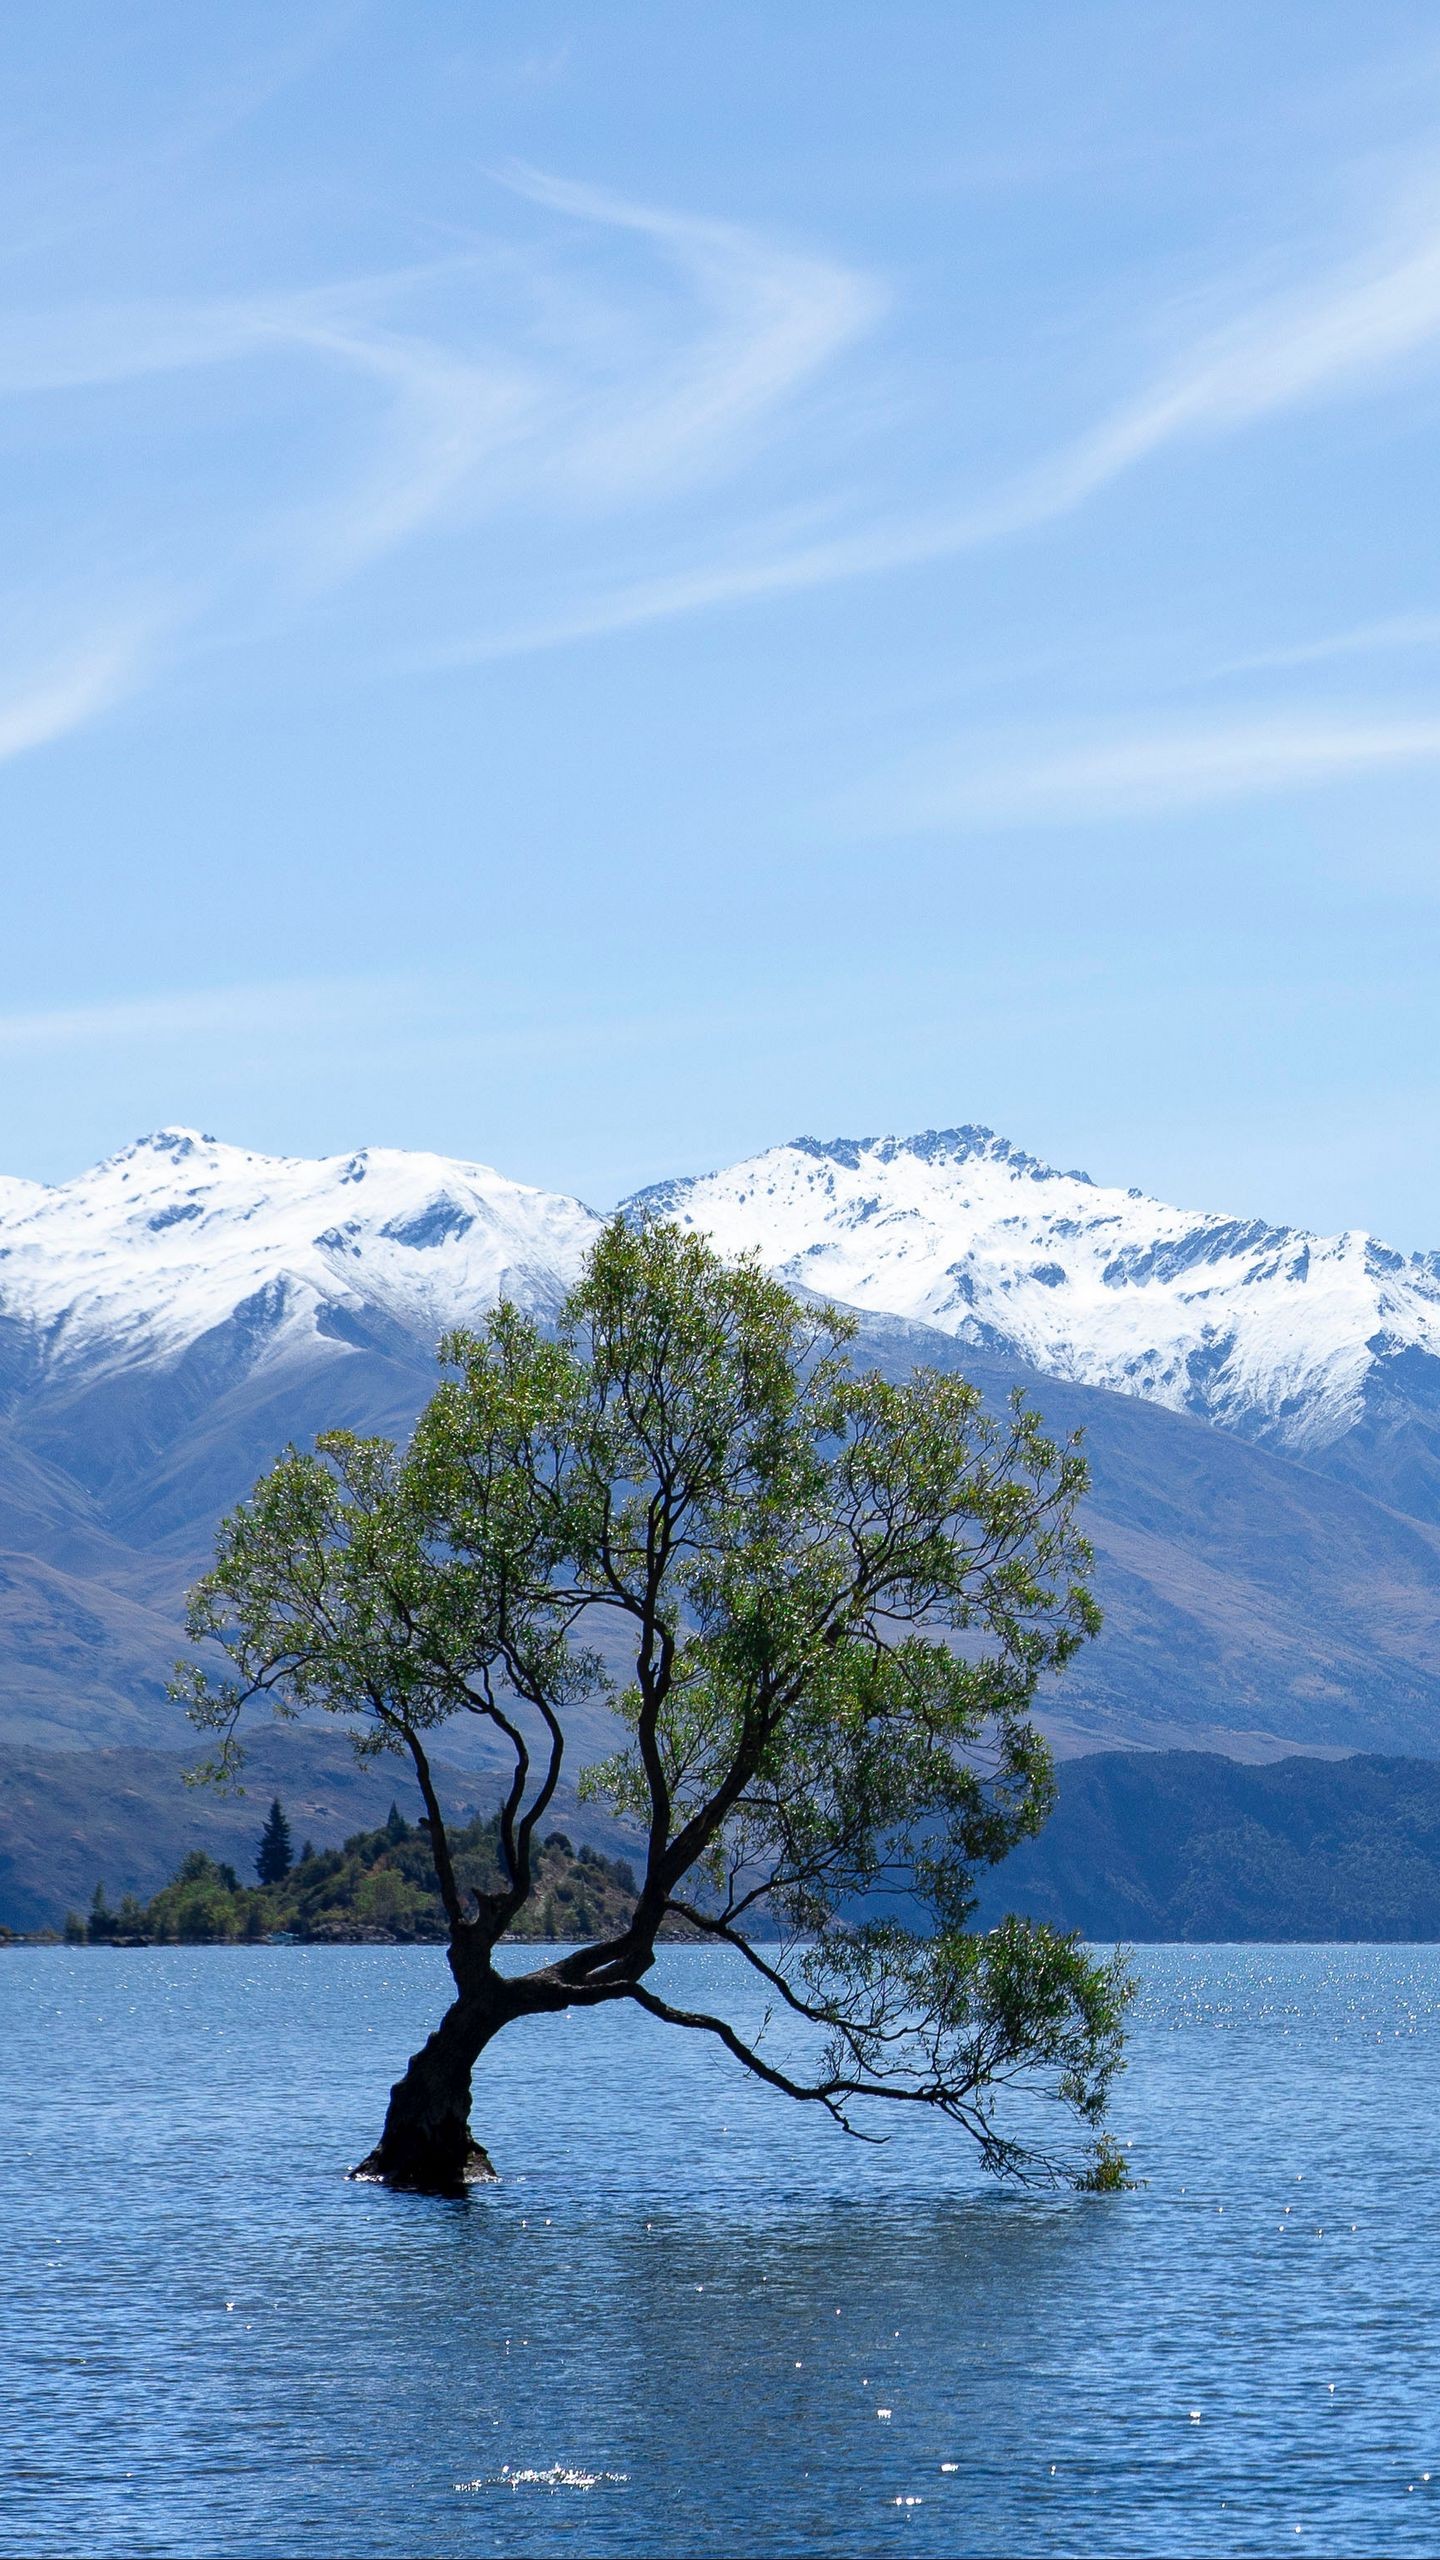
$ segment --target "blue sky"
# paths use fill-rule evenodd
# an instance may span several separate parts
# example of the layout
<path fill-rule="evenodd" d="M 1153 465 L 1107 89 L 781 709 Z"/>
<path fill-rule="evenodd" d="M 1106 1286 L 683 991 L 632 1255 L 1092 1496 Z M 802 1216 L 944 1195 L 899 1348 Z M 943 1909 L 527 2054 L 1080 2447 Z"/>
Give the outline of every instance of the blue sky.
<path fill-rule="evenodd" d="M 1440 1246 L 1436 831 L 1440 807 L 1440 25 L 1420 6 L 929 6 L 556 5 L 80 6 L 54 0 L 0 26 L 0 846 L 0 1169 L 57 1179 L 147 1128 L 178 1119 L 281 1152 L 428 1144 L 607 1202 L 640 1182 L 725 1161 L 780 1138 L 986 1121 L 1051 1159 L 1182 1199 Z"/>

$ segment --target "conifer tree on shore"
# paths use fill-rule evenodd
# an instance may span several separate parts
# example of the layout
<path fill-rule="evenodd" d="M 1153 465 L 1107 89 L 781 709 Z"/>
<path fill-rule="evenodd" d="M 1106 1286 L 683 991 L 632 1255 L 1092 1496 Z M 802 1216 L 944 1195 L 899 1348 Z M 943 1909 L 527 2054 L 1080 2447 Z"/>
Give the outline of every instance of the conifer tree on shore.
<path fill-rule="evenodd" d="M 290 1827 L 278 1795 L 274 1800 L 260 1837 L 255 1860 L 255 1870 L 262 1887 L 281 1883 L 289 1873 L 294 1862 Z"/>

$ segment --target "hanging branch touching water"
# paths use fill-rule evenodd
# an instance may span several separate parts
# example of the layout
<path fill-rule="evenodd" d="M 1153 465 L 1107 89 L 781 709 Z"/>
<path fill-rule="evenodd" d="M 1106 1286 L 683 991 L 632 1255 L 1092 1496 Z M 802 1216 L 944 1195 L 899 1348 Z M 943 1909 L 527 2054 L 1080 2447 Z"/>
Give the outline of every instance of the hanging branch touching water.
<path fill-rule="evenodd" d="M 984 1937 L 969 1932 L 974 1876 L 1038 1828 L 1053 1798 L 1049 1757 L 1029 1718 L 1035 1690 L 1098 1625 L 1074 1514 L 1086 1477 L 1078 1448 L 1052 1444 L 1020 1400 L 998 1421 L 964 1380 L 921 1369 L 902 1386 L 848 1365 L 849 1319 L 805 1308 L 752 1263 L 725 1264 L 693 1233 L 611 1223 L 550 1338 L 508 1304 L 441 1346 L 447 1369 L 406 1450 L 339 1432 L 283 1459 L 222 1529 L 215 1567 L 192 1595 L 189 1634 L 224 1647 L 233 1677 L 184 1666 L 177 1685 L 196 1721 L 220 1736 L 214 1771 L 233 1768 L 246 1707 L 336 1715 L 361 1751 L 407 1757 L 424 1801 L 449 1938 L 455 2000 L 392 2091 L 382 2134 L 358 2175 L 441 2192 L 494 2173 L 468 2125 L 473 2069 L 492 2037 L 517 2018 L 620 2001 L 718 2041 L 744 2069 L 858 2134 L 918 2105 L 961 2126 L 993 2169 L 1100 2184 L 1117 2178 L 1101 2129 L 1130 1989 L 1122 1969 L 1050 1930 L 1013 1920 Z M 644 1835 L 636 1909 L 625 1928 L 519 1975 L 499 1971 L 495 1948 L 534 1890 L 537 1831 L 567 1766 L 577 1709 L 608 1703 L 620 1745 L 580 1783 Z M 477 1895 L 458 1884 L 428 1757 L 431 1734 L 457 1716 L 488 1726 L 504 1755 L 500 1888 Z M 674 2005 L 648 1982 L 661 1925 L 676 1917 L 736 1953 L 783 2032 L 755 2038 L 723 2017 Z M 1053 2096 L 1081 2130 L 1080 2152 L 1039 2152 L 997 2128 L 996 2104 L 1017 2085 Z M 761 1907 L 787 1938 L 757 1945 L 746 1932 Z M 629 1676 L 611 1680 L 617 1629 Z"/>

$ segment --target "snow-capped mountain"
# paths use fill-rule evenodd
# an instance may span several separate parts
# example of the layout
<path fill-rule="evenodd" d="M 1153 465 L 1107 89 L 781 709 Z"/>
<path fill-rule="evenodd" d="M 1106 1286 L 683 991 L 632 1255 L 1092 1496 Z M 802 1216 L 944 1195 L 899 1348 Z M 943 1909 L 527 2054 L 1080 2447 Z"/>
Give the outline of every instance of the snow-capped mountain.
<path fill-rule="evenodd" d="M 729 1254 L 751 1249 L 787 1280 L 860 1309 L 910 1318 L 961 1340 L 1004 1352 L 1043 1372 L 1143 1397 L 1300 1452 L 1326 1448 L 1360 1424 L 1387 1362 L 1440 1359 L 1440 1256 L 1400 1256 L 1359 1230 L 1327 1238 L 1216 1213 L 1194 1213 L 1042 1164 L 984 1128 L 968 1127 L 907 1138 L 790 1142 L 716 1174 L 652 1187 L 628 1206 L 696 1225 Z"/>
<path fill-rule="evenodd" d="M 962 1128 L 907 1138 L 791 1142 L 716 1173 L 655 1186 L 624 1204 L 630 1216 L 663 1215 L 705 1230 L 727 1254 L 751 1249 L 784 1278 L 873 1315 L 904 1318 L 1047 1375 L 1127 1393 L 1311 1457 L 1374 1428 L 1378 1409 L 1433 1433 L 1440 1406 L 1440 1255 L 1401 1256 L 1358 1230 L 1327 1238 L 1216 1213 L 1194 1213 L 1046 1166 L 984 1128 Z M 375 1148 L 321 1160 L 266 1156 L 171 1127 L 59 1186 L 0 1179 L 0 1368 L 26 1387 L 172 1369 L 223 1336 L 228 1379 L 322 1349 L 332 1355 L 388 1326 L 426 1357 L 444 1329 L 507 1296 L 543 1315 L 557 1307 L 600 1223 L 577 1199 L 520 1184 L 484 1166 L 424 1153 Z"/>
<path fill-rule="evenodd" d="M 316 1161 L 256 1154 L 177 1127 L 146 1137 L 65 1184 L 0 1183 L 0 1313 L 29 1340 L 33 1360 L 51 1378 L 79 1370 L 91 1375 L 173 1360 L 218 1327 L 240 1323 L 258 1360 L 302 1348 L 349 1308 L 380 1311 L 424 1345 L 504 1295 L 542 1313 L 551 1311 L 576 1271 L 598 1222 L 578 1201 L 513 1182 L 490 1168 L 416 1152 L 377 1149 Z"/>

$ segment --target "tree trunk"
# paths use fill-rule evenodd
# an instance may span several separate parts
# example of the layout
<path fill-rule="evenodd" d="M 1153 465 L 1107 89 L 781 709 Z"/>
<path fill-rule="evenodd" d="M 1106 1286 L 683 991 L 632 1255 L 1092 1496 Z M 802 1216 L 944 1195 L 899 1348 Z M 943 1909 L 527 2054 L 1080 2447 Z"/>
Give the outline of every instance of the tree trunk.
<path fill-rule="evenodd" d="M 481 1981 L 467 1983 L 452 1948 L 451 1963 L 461 1983 L 459 1994 L 433 2033 L 392 2088 L 383 2131 L 375 2149 L 350 2173 L 353 2178 L 440 2195 L 458 2195 L 470 2184 L 492 2181 L 498 2176 L 485 2150 L 472 2136 L 469 2124 L 472 2069 L 481 2052 L 514 2011 L 503 1979 L 486 1969 Z"/>

